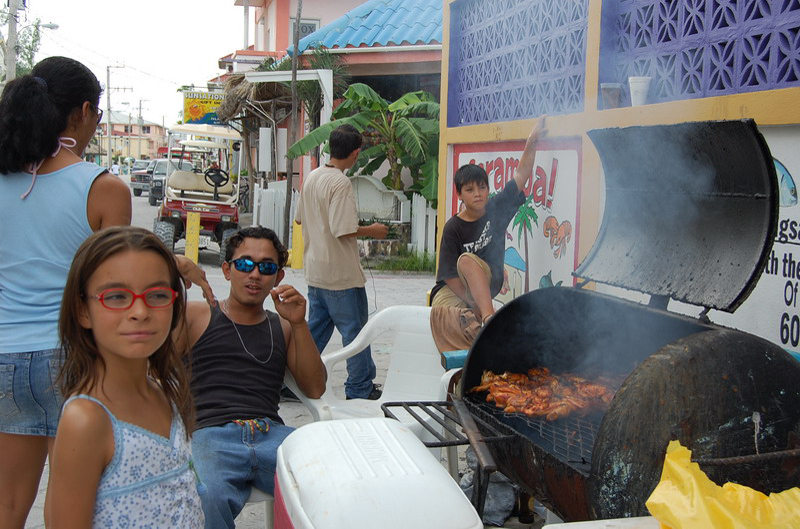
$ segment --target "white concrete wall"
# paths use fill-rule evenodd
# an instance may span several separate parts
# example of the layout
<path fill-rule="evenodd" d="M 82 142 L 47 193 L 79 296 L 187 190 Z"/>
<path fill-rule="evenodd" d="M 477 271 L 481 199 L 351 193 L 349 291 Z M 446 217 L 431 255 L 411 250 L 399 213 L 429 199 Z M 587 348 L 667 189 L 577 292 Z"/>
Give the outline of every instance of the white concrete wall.
<path fill-rule="evenodd" d="M 307 19 L 320 19 L 320 28 L 335 20 L 347 12 L 364 3 L 366 0 L 337 0 L 333 1 L 327 0 L 303 0 L 302 18 Z M 297 0 L 290 1 L 290 17 L 294 17 L 297 10 Z"/>

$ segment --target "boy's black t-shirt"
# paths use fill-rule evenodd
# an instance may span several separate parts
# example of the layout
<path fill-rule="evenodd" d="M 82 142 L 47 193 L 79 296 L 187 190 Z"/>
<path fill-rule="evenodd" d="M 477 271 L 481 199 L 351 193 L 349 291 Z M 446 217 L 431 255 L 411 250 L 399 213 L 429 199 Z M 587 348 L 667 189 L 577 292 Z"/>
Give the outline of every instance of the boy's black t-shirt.
<path fill-rule="evenodd" d="M 485 213 L 481 218 L 470 222 L 454 216 L 447 221 L 443 230 L 442 241 L 438 257 L 439 263 L 436 284 L 432 290 L 431 300 L 444 285 L 446 279 L 458 277 L 457 266 L 458 257 L 464 253 L 473 253 L 485 261 L 490 267 L 492 274 L 490 289 L 492 297 L 496 296 L 502 287 L 505 243 L 505 233 L 509 223 L 525 200 L 525 196 L 517 187 L 516 182 L 512 179 L 505 186 L 503 190 L 488 201 Z"/>

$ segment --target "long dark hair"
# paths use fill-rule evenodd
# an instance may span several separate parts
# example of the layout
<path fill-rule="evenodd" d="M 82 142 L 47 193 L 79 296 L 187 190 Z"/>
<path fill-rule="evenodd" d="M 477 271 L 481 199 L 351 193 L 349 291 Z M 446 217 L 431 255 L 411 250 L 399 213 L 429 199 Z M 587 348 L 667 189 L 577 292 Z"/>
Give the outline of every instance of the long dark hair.
<path fill-rule="evenodd" d="M 185 314 L 185 296 L 183 290 L 183 283 L 172 254 L 152 232 L 137 227 L 112 227 L 97 232 L 88 238 L 78 249 L 69 272 L 63 296 L 59 321 L 59 335 L 65 358 L 58 380 L 62 394 L 66 396 L 89 391 L 97 385 L 95 362 L 103 362 L 96 345 L 92 331 L 81 326 L 79 316 L 85 309 L 87 284 L 95 270 L 110 257 L 125 251 L 154 252 L 163 258 L 168 267 L 171 288 L 179 293 L 174 303 L 170 332 L 174 330 Z M 159 382 L 168 399 L 176 405 L 186 428 L 187 435 L 192 431 L 194 422 L 194 410 L 188 374 L 170 333 L 162 346 L 149 357 L 149 375 Z"/>
<path fill-rule="evenodd" d="M 0 98 L 0 173 L 6 174 L 23 170 L 33 163 L 39 162 L 52 154 L 58 146 L 58 135 L 67 128 L 70 115 L 87 101 L 97 109 L 102 90 L 96 76 L 82 63 L 66 57 L 50 57 L 39 62 L 29 74 L 10 81 L 5 87 Z"/>

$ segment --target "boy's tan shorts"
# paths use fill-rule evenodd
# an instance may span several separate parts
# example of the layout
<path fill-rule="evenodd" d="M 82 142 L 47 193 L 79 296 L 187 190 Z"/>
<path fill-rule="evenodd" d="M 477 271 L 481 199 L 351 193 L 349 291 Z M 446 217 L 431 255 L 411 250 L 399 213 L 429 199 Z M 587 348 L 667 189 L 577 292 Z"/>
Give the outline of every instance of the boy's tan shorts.
<path fill-rule="evenodd" d="M 470 305 L 458 296 L 446 285 L 436 293 L 431 306 L 450 306 L 462 308 L 468 308 Z M 479 265 L 486 275 L 488 282 L 491 283 L 492 274 L 489 266 L 486 262 L 476 255 L 472 253 L 464 253 L 459 256 L 457 267 L 459 277 L 466 290 L 469 300 L 473 301 L 469 288 L 463 274 L 461 267 L 461 263 L 462 259 L 471 259 Z"/>

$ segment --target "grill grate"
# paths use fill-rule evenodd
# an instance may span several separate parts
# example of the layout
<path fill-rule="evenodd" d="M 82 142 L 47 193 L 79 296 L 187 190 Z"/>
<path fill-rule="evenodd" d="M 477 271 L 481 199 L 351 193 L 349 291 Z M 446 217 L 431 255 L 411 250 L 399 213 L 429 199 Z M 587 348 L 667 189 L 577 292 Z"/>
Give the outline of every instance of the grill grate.
<path fill-rule="evenodd" d="M 585 474 L 591 470 L 592 451 L 603 414 L 597 413 L 582 417 L 570 417 L 553 421 L 540 418 L 529 417 L 523 414 L 506 413 L 492 404 L 478 398 L 469 397 L 465 399 L 472 412 L 481 416 L 491 424 L 503 424 L 527 441 L 536 445 L 565 463 Z"/>

